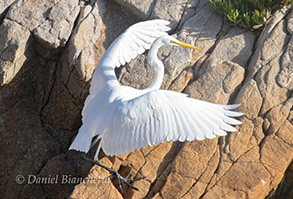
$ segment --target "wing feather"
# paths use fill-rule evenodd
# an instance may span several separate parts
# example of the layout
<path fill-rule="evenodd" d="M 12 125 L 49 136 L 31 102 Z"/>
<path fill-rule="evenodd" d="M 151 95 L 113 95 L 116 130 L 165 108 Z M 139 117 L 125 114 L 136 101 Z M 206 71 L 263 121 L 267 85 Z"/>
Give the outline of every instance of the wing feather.
<path fill-rule="evenodd" d="M 165 33 L 171 29 L 167 26 L 171 22 L 159 19 L 144 21 L 135 24 L 131 26 L 112 43 L 108 50 L 111 55 L 111 65 L 118 67 L 124 64 L 130 62 L 134 58 L 143 53 L 144 51 L 149 49 L 154 40 L 161 36 L 168 35 Z M 111 49 L 116 49 L 112 51 Z"/>
<path fill-rule="evenodd" d="M 232 105 L 224 106 L 201 101 L 196 99 L 188 98 L 185 94 L 163 90 L 155 90 L 128 101 L 123 101 L 118 105 L 113 118 L 106 133 L 103 135 L 101 144 L 104 151 L 107 155 L 116 155 L 121 154 L 150 145 L 152 146 L 160 142 L 174 140 L 172 141 L 200 140 L 207 138 L 215 138 L 217 135 L 222 136 L 226 135 L 226 131 L 231 132 L 237 130 L 231 125 L 237 125 L 242 122 L 230 117 L 237 117 L 243 114 L 233 111 L 229 111 L 239 106 Z"/>

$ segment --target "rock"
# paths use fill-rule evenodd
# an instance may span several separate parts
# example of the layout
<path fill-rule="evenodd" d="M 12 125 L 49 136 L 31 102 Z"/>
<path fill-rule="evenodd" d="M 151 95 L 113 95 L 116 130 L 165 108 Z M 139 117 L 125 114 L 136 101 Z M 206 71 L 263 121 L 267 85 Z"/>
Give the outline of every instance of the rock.
<path fill-rule="evenodd" d="M 0 4 L 0 19 L 2 19 L 2 17 L 6 14 L 4 13 L 8 10 L 9 6 L 16 0 L 7 0 L 5 1 L 1 1 Z"/>
<path fill-rule="evenodd" d="M 209 199 L 226 198 L 235 198 L 244 199 L 246 198 L 245 193 L 239 190 L 232 189 L 226 188 L 221 187 L 216 185 L 208 192 L 204 195 L 203 199 Z"/>
<path fill-rule="evenodd" d="M 184 9 L 183 14 L 180 19 L 178 26 L 180 28 L 186 21 L 187 20 L 193 16 L 196 12 L 196 8 L 198 8 L 198 3 L 199 5 L 200 0 L 189 0 L 183 3 L 186 3 Z"/>
<path fill-rule="evenodd" d="M 123 68 L 119 78 L 121 83 L 124 85 L 126 85 L 134 87 L 138 89 L 142 89 L 146 88 L 150 85 L 154 78 L 154 69 L 148 63 L 145 55 L 143 55 L 138 57 L 132 61 Z"/>
<path fill-rule="evenodd" d="M 30 31 L 32 31 L 40 25 L 48 16 L 50 9 L 52 8 L 56 1 L 54 0 L 48 0 L 44 1 L 40 0 L 33 1 L 35 0 L 30 0 L 26 1 L 22 0 L 19 0 L 11 6 L 6 16 L 6 18 L 7 18 L 15 22 L 24 27 Z"/>
<path fill-rule="evenodd" d="M 62 75 L 63 81 L 67 86 L 71 94 L 77 98 L 82 95 L 83 90 L 80 88 L 84 87 L 84 82 L 80 81 L 80 77 L 84 81 L 89 81 L 92 76 L 93 72 L 96 67 L 96 64 L 100 59 L 105 50 L 103 47 L 102 43 L 106 37 L 105 32 L 105 26 L 102 21 L 102 17 L 105 13 L 105 3 L 101 1 L 97 1 L 97 3 L 93 5 L 88 5 L 81 8 L 81 12 L 85 14 L 79 16 L 79 22 L 73 32 L 66 48 L 63 54 L 62 59 Z M 76 82 L 82 83 L 77 91 Z M 100 49 L 97 51 L 94 49 Z"/>
<path fill-rule="evenodd" d="M 227 34 L 222 37 L 215 48 L 210 56 L 212 58 L 221 58 L 221 61 L 227 61 L 229 60 L 240 65 L 240 66 L 245 67 L 249 59 L 252 54 L 253 44 L 254 44 L 255 36 L 252 32 L 248 31 L 246 32 L 242 29 L 236 28 L 232 28 Z"/>
<path fill-rule="evenodd" d="M 171 26 L 173 30 L 177 27 L 182 20 L 186 19 L 186 17 L 183 17 L 185 13 L 186 10 L 192 8 L 190 7 L 195 7 L 198 2 L 198 0 L 187 1 L 183 0 L 176 1 L 176 0 L 169 1 L 163 0 L 152 1 L 148 0 L 143 2 L 139 0 L 116 0 L 119 4 L 127 8 L 134 13 L 144 19 L 155 18 L 161 18 L 167 20 L 171 22 Z M 192 14 L 188 13 L 188 17 Z"/>
<path fill-rule="evenodd" d="M 276 81 L 276 76 L 278 75 L 280 67 L 279 62 L 279 57 L 275 57 L 275 58 L 270 61 L 270 62 L 263 66 L 257 74 L 255 78 L 256 81 L 261 95 L 263 99 L 263 103 L 260 112 L 261 115 L 265 114 L 265 113 L 273 107 L 283 102 L 287 99 L 287 89 L 279 86 Z"/>
<path fill-rule="evenodd" d="M 292 10 L 291 12 L 291 16 L 288 20 L 287 25 L 287 29 L 290 34 L 293 35 L 293 23 Z"/>
<path fill-rule="evenodd" d="M 271 177 L 270 174 L 262 164 L 258 162 L 254 163 L 246 162 L 237 162 L 229 169 L 217 184 L 221 187 L 222 186 L 231 190 L 229 194 L 224 196 L 230 198 L 235 194 L 241 196 L 243 199 L 243 192 L 247 193 L 249 198 L 265 198 L 266 194 L 269 190 L 270 186 L 269 182 Z M 214 191 L 211 193 L 216 194 Z M 236 193 L 233 193 L 234 189 Z"/>
<path fill-rule="evenodd" d="M 231 133 L 228 138 L 227 148 L 226 146 L 225 151 L 229 156 L 229 158 L 233 161 L 235 161 L 243 154 L 248 150 L 249 150 L 248 146 L 250 142 L 251 137 L 253 134 L 253 130 L 254 126 L 252 122 L 249 120 L 245 118 L 243 119 L 242 120 L 242 124 L 239 129 L 240 130 L 235 133 Z"/>
<path fill-rule="evenodd" d="M 272 176 L 271 185 L 269 185 L 275 189 L 282 179 L 285 171 L 287 167 L 291 162 L 293 157 L 293 153 L 292 146 L 289 145 L 279 138 L 277 137 L 267 136 L 269 137 L 266 137 L 263 143 L 262 147 L 260 151 L 260 160 L 262 163 L 270 173 Z"/>
<path fill-rule="evenodd" d="M 74 22 L 79 12 L 80 7 L 78 5 L 79 0 L 68 1 L 64 0 L 60 0 L 51 8 L 46 18 L 38 27 L 33 30 L 34 35 L 43 46 L 48 49 L 55 48 L 60 47 L 58 46 L 64 47 L 68 39 L 71 34 Z"/>
<path fill-rule="evenodd" d="M 279 105 L 273 108 L 267 113 L 266 117 L 270 123 L 270 126 L 267 133 L 270 134 L 277 132 L 277 131 L 284 122 L 289 115 L 290 110 L 292 109 L 293 103 L 293 98 L 291 98 L 291 99 L 287 101 L 285 105 Z"/>
<path fill-rule="evenodd" d="M 93 166 L 91 170 L 89 171 L 89 175 L 85 178 L 84 179 L 84 183 L 81 183 L 75 187 L 73 191 L 69 197 L 70 199 L 81 198 L 118 198 L 123 198 L 119 192 L 113 185 L 110 180 L 105 180 L 103 179 L 111 175 L 110 174 L 110 173 L 106 171 L 102 168 L 98 166 Z M 111 162 L 106 158 L 102 158 L 101 163 L 109 167 L 111 167 Z"/>
<path fill-rule="evenodd" d="M 216 150 L 217 139 L 212 139 L 210 140 L 206 140 L 202 142 L 189 142 L 184 145 L 180 151 L 177 157 L 174 159 L 172 168 L 172 172 L 180 174 L 182 176 L 196 179 L 197 180 L 201 177 L 202 173 L 206 170 L 207 164 L 213 156 L 217 149 Z M 195 160 L 191 162 L 187 160 L 192 159 Z M 182 162 L 186 162 L 183 165 Z"/>
<path fill-rule="evenodd" d="M 258 38 L 256 45 L 258 47 L 262 45 L 267 38 L 272 32 L 272 31 L 279 22 L 284 18 L 287 13 L 288 15 L 289 10 L 285 8 L 278 10 L 273 14 L 273 16 L 269 22 L 264 28 L 264 30 L 263 30 Z"/>
<path fill-rule="evenodd" d="M 155 3 L 151 0 L 144 1 L 144 2 L 136 0 L 116 0 L 120 5 L 125 7 L 129 9 L 130 11 L 143 18 L 144 19 L 148 19 L 151 14 L 155 6 Z"/>
<path fill-rule="evenodd" d="M 183 24 L 179 34 L 178 34 L 177 38 L 187 43 L 193 44 L 202 49 L 199 51 L 197 51 L 184 48 L 174 48 L 169 52 L 167 57 L 164 61 L 164 64 L 166 72 L 162 88 L 168 88 L 173 80 L 180 74 L 183 69 L 194 64 L 214 43 L 217 35 L 222 25 L 222 18 L 218 16 L 212 16 L 213 10 L 210 6 L 206 5 L 201 9 L 192 17 Z M 198 36 L 202 35 L 202 37 Z"/>
<path fill-rule="evenodd" d="M 292 146 L 293 144 L 293 127 L 292 123 L 291 123 L 287 120 L 285 120 L 285 121 L 279 129 L 277 133 L 276 134 L 279 138 L 290 146 Z"/>
<path fill-rule="evenodd" d="M 156 178 L 157 178 L 159 173 L 162 173 L 164 169 L 168 166 L 169 161 L 167 157 L 168 153 L 171 153 L 170 156 L 172 153 L 172 142 L 168 142 L 166 143 L 160 144 L 149 152 L 145 157 L 144 156 L 145 162 L 140 169 L 140 172 L 142 176 L 147 176 L 147 178 L 145 178 L 151 182 L 154 182 Z"/>
<path fill-rule="evenodd" d="M 257 83 L 252 79 L 243 86 L 239 92 L 237 97 L 236 102 L 237 103 L 241 104 L 239 111 L 244 113 L 246 117 L 247 117 L 250 119 L 254 119 L 257 117 L 261 107 L 262 103 L 262 98 L 260 94 L 259 90 L 257 86 Z"/>
<path fill-rule="evenodd" d="M 188 86 L 184 91 L 191 97 L 211 102 L 223 104 L 227 104 L 230 96 L 236 88 L 240 84 L 244 77 L 244 69 L 240 66 L 232 62 L 224 62 L 220 63 L 216 60 L 208 60 L 202 68 L 206 72 L 202 75 L 195 81 Z"/>
<path fill-rule="evenodd" d="M 169 90 L 177 91 L 178 92 L 182 92 L 184 90 L 188 83 L 193 77 L 193 73 L 192 69 L 187 69 L 189 70 L 185 70 L 180 73 L 180 74 L 171 85 L 169 88 Z"/>
<path fill-rule="evenodd" d="M 53 158 L 41 169 L 40 174 L 36 177 L 39 178 L 48 179 L 47 183 L 42 183 L 42 188 L 44 192 L 48 194 L 48 197 L 64 198 L 70 194 L 72 190 L 72 184 L 77 184 L 81 182 L 82 177 L 80 177 L 76 176 L 76 173 L 73 166 L 66 161 L 65 156 L 66 155 L 61 155 Z"/>
<path fill-rule="evenodd" d="M 180 174 L 176 173 L 173 173 L 169 174 L 165 185 L 161 191 L 160 191 L 162 198 L 178 198 L 182 197 L 195 182 L 195 179 L 189 177 L 181 176 Z M 184 183 L 184 184 L 182 183 L 183 181 Z"/>
<path fill-rule="evenodd" d="M 16 198 L 20 196 L 22 191 L 32 194 L 28 189 L 33 185 L 28 184 L 30 175 L 37 176 L 46 163 L 57 154 L 60 153 L 59 143 L 46 131 L 41 124 L 37 113 L 32 106 L 31 100 L 23 99 L 14 105 L 14 107 L 5 112 L 0 115 L 0 131 L 3 137 L 0 141 L 1 151 L 0 157 L 8 160 L 6 161 L 0 161 L 0 166 L 1 170 L 0 175 L 0 198 Z M 34 128 L 34 132 L 30 130 Z M 25 187 L 26 191 L 22 189 Z"/>
<path fill-rule="evenodd" d="M 274 198 L 291 197 L 293 194 L 292 186 L 291 186 L 293 182 L 293 163 L 291 163 L 288 168 L 285 174 L 284 178 L 279 185 L 277 189 L 271 196 L 271 198 Z"/>
<path fill-rule="evenodd" d="M 277 59 L 284 48 L 284 46 L 288 41 L 288 36 L 285 31 L 285 22 L 284 20 L 277 23 L 274 27 L 270 27 L 271 30 L 266 34 L 268 34 L 267 36 L 263 36 L 263 39 L 260 39 L 264 42 L 259 42 L 259 44 L 256 49 L 255 52 L 251 58 L 248 68 L 247 80 L 249 80 L 254 77 L 257 72 L 260 69 L 264 66 L 268 64 L 273 59 Z"/>
<path fill-rule="evenodd" d="M 179 25 L 179 23 L 181 20 L 186 9 L 186 8 L 188 1 L 184 0 L 157 0 L 155 3 L 154 9 L 152 11 L 150 17 L 153 18 L 161 18 L 167 20 L 171 22 L 170 26 L 173 30 L 174 29 Z"/>
<path fill-rule="evenodd" d="M 264 127 L 265 123 L 263 119 L 261 117 L 257 117 L 256 119 L 252 121 L 254 126 L 253 132 L 252 136 L 249 141 L 250 143 L 248 144 L 248 148 L 251 148 L 255 146 L 258 146 L 265 136 L 266 135 L 262 132 L 266 132 L 265 128 Z"/>
<path fill-rule="evenodd" d="M 0 26 L 0 44 L 1 42 L 0 50 L 0 85 L 2 86 L 10 82 L 17 74 L 28 57 L 31 53 L 28 52 L 28 46 L 30 38 L 30 32 L 18 24 L 10 20 L 5 19 Z"/>
<path fill-rule="evenodd" d="M 277 77 L 277 81 L 280 86 L 285 88 L 291 91 L 293 90 L 293 69 L 292 65 L 293 59 L 293 39 L 292 36 L 288 44 L 287 49 L 285 53 L 282 57 L 281 65 L 281 69 Z M 292 22 L 293 24 L 293 21 Z"/>

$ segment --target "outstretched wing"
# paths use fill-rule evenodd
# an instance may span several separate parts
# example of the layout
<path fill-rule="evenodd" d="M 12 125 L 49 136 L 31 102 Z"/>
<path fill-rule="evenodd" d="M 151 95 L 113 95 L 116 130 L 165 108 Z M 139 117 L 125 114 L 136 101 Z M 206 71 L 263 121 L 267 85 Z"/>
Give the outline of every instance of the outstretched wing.
<path fill-rule="evenodd" d="M 232 118 L 244 115 L 242 113 L 230 111 L 240 105 L 219 105 L 187 97 L 185 94 L 164 90 L 155 90 L 134 99 L 128 101 L 120 102 L 114 116 L 102 138 L 101 142 L 101 146 L 106 155 L 116 155 L 139 149 L 148 145 L 152 146 L 158 143 L 172 140 L 175 141 L 179 140 L 180 142 L 196 140 L 202 140 L 206 138 L 215 138 L 217 135 L 222 136 L 227 135 L 225 131 L 232 132 L 237 130 L 232 125 L 238 125 L 242 123 L 238 120 Z"/>
<path fill-rule="evenodd" d="M 91 84 L 90 93 L 86 100 L 82 113 L 84 122 L 87 116 L 96 105 L 97 102 L 93 101 L 96 95 L 100 95 L 101 90 L 105 87 L 105 80 L 106 82 L 108 77 L 109 80 L 116 79 L 114 68 L 123 65 L 143 52 L 151 47 L 152 43 L 160 36 L 167 35 L 166 31 L 171 29 L 167 26 L 170 22 L 164 20 L 158 19 L 154 19 L 156 20 L 145 21 L 137 23 L 131 26 L 114 41 L 107 50 L 100 62 L 98 67 L 93 76 Z"/>
<path fill-rule="evenodd" d="M 108 57 L 111 57 L 111 65 L 114 66 L 119 67 L 119 66 L 129 62 L 134 58 L 141 54 L 146 50 L 150 48 L 152 43 L 159 37 L 166 35 L 168 34 L 165 32 L 171 30 L 167 25 L 171 22 L 159 19 L 153 20 L 140 22 L 135 24 L 130 27 L 113 42 L 107 51 L 112 54 Z"/>

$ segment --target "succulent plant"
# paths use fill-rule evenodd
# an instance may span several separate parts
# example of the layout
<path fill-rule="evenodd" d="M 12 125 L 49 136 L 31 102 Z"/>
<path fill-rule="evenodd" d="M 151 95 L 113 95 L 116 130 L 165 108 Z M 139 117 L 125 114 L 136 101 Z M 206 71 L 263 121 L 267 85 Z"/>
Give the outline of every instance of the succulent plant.
<path fill-rule="evenodd" d="M 252 30 L 255 29 L 261 29 L 268 23 L 271 18 L 272 14 L 279 9 L 285 6 L 290 8 L 293 4 L 293 0 L 209 0 L 210 5 L 215 8 L 217 14 L 224 14 L 227 18 L 232 24 Z"/>

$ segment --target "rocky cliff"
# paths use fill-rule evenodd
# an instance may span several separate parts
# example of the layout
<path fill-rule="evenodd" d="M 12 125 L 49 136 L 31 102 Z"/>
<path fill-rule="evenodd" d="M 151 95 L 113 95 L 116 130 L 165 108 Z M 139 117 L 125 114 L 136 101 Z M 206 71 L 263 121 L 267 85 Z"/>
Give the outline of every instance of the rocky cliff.
<path fill-rule="evenodd" d="M 0 198 L 157 198 L 200 198 L 204 199 L 221 198 L 249 198 L 253 199 L 270 198 L 293 198 L 293 167 L 291 163 L 293 155 L 293 113 L 292 109 L 293 71 L 293 11 L 286 9 L 279 10 L 260 35 L 246 30 L 228 26 L 223 17 L 213 14 L 213 10 L 205 0 L 106 0 L 6 0 L 0 2 L 0 136 Z M 201 51 L 197 52 L 175 47 L 164 47 L 159 55 L 165 64 L 165 76 L 162 88 L 188 93 L 191 97 L 222 104 L 233 103 L 241 103 L 239 110 L 246 114 L 242 119 L 243 125 L 239 126 L 237 131 L 225 137 L 208 140 L 182 143 L 176 142 L 168 142 L 117 157 L 100 157 L 102 162 L 126 175 L 132 167 L 131 177 L 148 176 L 144 179 L 133 183 L 140 191 L 129 189 L 123 196 L 119 191 L 116 181 L 101 181 L 100 178 L 107 177 L 109 173 L 82 160 L 79 152 L 67 151 L 81 124 L 81 111 L 88 92 L 90 79 L 96 66 L 105 50 L 115 38 L 133 23 L 152 18 L 162 18 L 171 21 L 173 36 L 200 47 Z M 143 54 L 116 72 L 122 84 L 140 88 L 148 86 L 152 80 L 153 72 Z M 82 182 L 78 179 L 99 179 L 96 181 Z"/>

